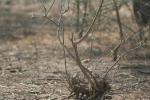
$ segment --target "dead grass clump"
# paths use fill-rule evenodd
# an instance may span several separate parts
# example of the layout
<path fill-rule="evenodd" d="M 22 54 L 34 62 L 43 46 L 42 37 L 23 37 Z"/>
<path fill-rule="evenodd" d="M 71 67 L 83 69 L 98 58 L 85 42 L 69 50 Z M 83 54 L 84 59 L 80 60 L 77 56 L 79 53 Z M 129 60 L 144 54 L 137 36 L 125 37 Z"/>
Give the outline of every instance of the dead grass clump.
<path fill-rule="evenodd" d="M 105 98 L 105 93 L 109 91 L 110 90 L 110 86 L 109 84 L 105 79 L 101 80 L 97 80 L 96 85 L 96 87 L 93 86 L 91 87 L 88 81 L 84 79 L 79 78 L 78 76 L 74 77 L 71 77 L 69 81 L 69 90 L 71 94 L 71 97 L 72 95 L 75 99 L 80 100 L 103 100 L 104 96 Z"/>

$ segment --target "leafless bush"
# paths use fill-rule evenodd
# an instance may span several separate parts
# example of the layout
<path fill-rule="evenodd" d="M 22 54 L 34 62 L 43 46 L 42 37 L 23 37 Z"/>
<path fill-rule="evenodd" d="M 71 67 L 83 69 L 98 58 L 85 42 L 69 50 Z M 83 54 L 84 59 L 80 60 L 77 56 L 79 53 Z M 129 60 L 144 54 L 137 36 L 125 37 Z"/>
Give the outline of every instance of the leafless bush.
<path fill-rule="evenodd" d="M 72 32 L 70 32 L 71 37 L 69 40 L 73 49 L 73 51 L 70 51 L 69 47 L 66 45 L 65 40 L 65 20 L 64 22 L 65 17 L 64 17 L 70 10 L 70 0 L 65 0 L 60 1 L 60 3 L 58 7 L 58 13 L 59 17 L 58 20 L 54 20 L 54 19 L 48 16 L 49 13 L 53 7 L 55 3 L 55 0 L 53 0 L 53 1 L 48 9 L 46 7 L 43 2 L 42 5 L 42 6 L 44 10 L 44 17 L 55 25 L 57 29 L 57 33 L 58 39 L 60 43 L 63 48 L 65 63 L 66 74 L 66 78 L 68 85 L 68 90 L 69 88 L 71 95 L 69 96 L 76 96 L 74 97 L 78 100 L 94 100 L 92 99 L 98 100 L 103 99 L 104 96 L 107 91 L 110 91 L 110 87 L 111 88 L 109 84 L 106 80 L 106 78 L 108 74 L 117 63 L 119 63 L 120 59 L 125 55 L 132 51 L 136 50 L 138 48 L 142 46 L 140 45 L 138 45 L 138 46 L 119 55 L 118 54 L 120 47 L 135 35 L 137 34 L 131 34 L 126 38 L 124 35 L 123 27 L 124 29 L 124 27 L 130 31 L 130 32 L 137 33 L 129 27 L 125 25 L 121 22 L 121 18 L 119 12 L 120 7 L 124 4 L 127 6 L 129 5 L 125 2 L 122 3 L 122 2 L 115 0 L 110 1 L 100 0 L 99 2 L 98 9 L 97 9 L 95 14 L 92 19 L 93 20 L 86 25 L 90 25 L 84 29 L 82 29 L 86 27 L 78 27 L 76 32 Z M 94 26 L 96 22 L 99 17 L 105 16 L 108 18 L 107 14 L 110 13 L 110 10 L 115 11 L 116 18 L 115 20 L 110 18 L 110 19 L 115 21 L 117 23 L 119 31 L 120 37 L 120 43 L 114 48 L 113 53 L 114 58 L 113 58 L 115 62 L 114 63 L 107 71 L 106 74 L 103 79 L 95 78 L 97 77 L 91 73 L 93 72 L 90 71 L 82 64 L 78 49 L 79 44 L 80 44 L 88 37 Z M 84 79 L 79 77 L 78 75 L 74 77 L 72 77 L 69 73 L 67 69 L 66 53 L 68 53 L 74 61 L 75 61 L 85 78 Z M 85 5 L 83 20 L 85 20 L 84 17 L 85 19 L 87 13 L 86 9 L 87 4 L 85 2 Z M 77 5 L 77 22 L 79 22 L 79 5 Z M 79 37 L 81 38 L 76 38 L 75 36 L 77 31 L 78 33 L 82 32 L 82 36 Z"/>

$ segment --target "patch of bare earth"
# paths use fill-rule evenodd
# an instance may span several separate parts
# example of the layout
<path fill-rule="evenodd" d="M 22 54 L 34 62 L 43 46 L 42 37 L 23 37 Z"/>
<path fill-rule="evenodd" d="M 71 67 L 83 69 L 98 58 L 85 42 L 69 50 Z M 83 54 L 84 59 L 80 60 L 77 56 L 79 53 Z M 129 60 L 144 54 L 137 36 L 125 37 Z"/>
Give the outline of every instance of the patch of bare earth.
<path fill-rule="evenodd" d="M 66 97 L 69 93 L 66 87 L 66 83 L 63 76 L 65 75 L 64 66 L 64 62 L 62 49 L 59 44 L 56 37 L 48 34 L 42 35 L 44 34 L 39 34 L 32 36 L 19 40 L 11 42 L 4 42 L 0 44 L 0 72 L 0 100 L 15 100 L 19 99 L 24 100 L 49 100 L 56 99 L 60 100 L 62 98 Z M 129 64 L 125 62 L 121 64 L 116 66 L 111 72 L 108 77 L 109 82 L 111 83 L 112 89 L 112 93 L 108 93 L 113 96 L 112 100 L 149 100 L 150 88 L 150 78 L 149 73 L 140 72 L 145 68 L 145 70 L 149 70 L 149 67 L 144 66 L 140 65 L 137 60 L 137 62 L 133 63 L 129 63 Z M 96 58 L 84 63 L 90 70 L 102 77 L 108 68 L 114 63 L 107 57 L 100 57 Z M 71 61 L 69 56 L 67 57 L 68 63 L 67 65 L 69 72 L 73 73 L 80 72 L 77 68 L 75 63 Z M 82 49 L 82 47 L 79 48 Z"/>
<path fill-rule="evenodd" d="M 57 39 L 56 31 L 52 31 L 53 25 L 42 23 L 46 20 L 40 19 L 36 19 L 40 22 L 35 23 L 34 19 L 31 19 L 25 16 L 16 14 L 18 6 L 13 12 L 15 12 L 14 15 L 8 15 L 9 13 L 5 12 L 1 13 L 0 16 L 1 27 L 0 32 L 5 34 L 3 35 L 0 34 L 0 100 L 60 100 L 70 94 L 66 86 L 66 81 L 64 81 L 64 77 L 65 73 L 64 64 L 63 50 L 59 43 Z M 112 100 L 150 100 L 150 66 L 149 55 L 145 59 L 144 53 L 137 51 L 133 53 L 126 56 L 131 56 L 130 59 L 123 59 L 119 64 L 115 66 L 108 76 L 108 81 L 112 87 L 108 95 L 112 96 Z M 114 33 L 102 33 L 98 32 L 94 34 L 93 53 L 92 58 L 90 52 L 90 39 L 88 39 L 79 46 L 79 51 L 82 60 L 85 66 L 91 71 L 101 77 L 103 77 L 107 70 L 114 63 L 109 55 L 110 51 L 115 45 L 118 41 L 118 35 Z M 77 74 L 75 73 L 81 74 L 76 64 L 72 61 L 70 56 L 67 54 L 67 67 L 71 75 Z M 67 45 L 70 45 L 67 39 L 66 41 Z M 137 55 L 142 55 L 138 57 L 140 59 L 137 59 Z M 28 12 L 29 9 L 23 9 Z M 146 53 L 149 53 L 148 49 Z M 21 20 L 20 17 L 23 19 L 25 20 Z M 68 49 L 72 49 L 71 47 Z M 136 59 L 138 60 L 132 60 Z"/>

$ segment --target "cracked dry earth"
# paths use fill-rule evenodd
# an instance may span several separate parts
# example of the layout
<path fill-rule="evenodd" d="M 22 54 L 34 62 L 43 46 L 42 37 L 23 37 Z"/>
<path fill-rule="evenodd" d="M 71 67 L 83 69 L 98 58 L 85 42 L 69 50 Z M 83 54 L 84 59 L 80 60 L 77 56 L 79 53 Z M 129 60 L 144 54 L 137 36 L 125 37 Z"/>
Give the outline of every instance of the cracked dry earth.
<path fill-rule="evenodd" d="M 66 87 L 66 83 L 63 78 L 65 74 L 64 67 L 64 62 L 62 49 L 57 41 L 55 36 L 44 34 L 46 35 L 40 35 L 30 36 L 19 40 L 13 41 L 1 41 L 0 44 L 0 100 L 60 100 L 70 94 L 69 93 Z M 112 100 L 150 100 L 150 73 L 142 73 L 142 70 L 150 70 L 150 67 L 148 63 L 144 66 L 140 65 L 138 60 L 134 62 L 130 63 L 122 62 L 119 67 L 118 64 L 111 72 L 108 76 L 108 80 L 112 88 L 112 90 L 107 94 L 112 96 Z M 106 71 L 114 62 L 110 61 L 108 58 L 104 58 L 98 57 L 99 58 L 94 58 L 89 62 L 84 64 L 92 71 L 102 77 Z M 80 72 L 75 63 L 69 59 L 69 55 L 67 58 L 68 63 L 67 64 L 69 72 L 73 73 Z"/>

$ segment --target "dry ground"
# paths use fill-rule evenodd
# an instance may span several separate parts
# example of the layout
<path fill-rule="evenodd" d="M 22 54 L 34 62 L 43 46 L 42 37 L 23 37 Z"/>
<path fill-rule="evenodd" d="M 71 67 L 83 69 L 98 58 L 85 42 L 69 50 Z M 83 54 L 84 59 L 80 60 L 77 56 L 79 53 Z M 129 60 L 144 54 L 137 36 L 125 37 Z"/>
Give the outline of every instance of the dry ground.
<path fill-rule="evenodd" d="M 28 17 L 16 14 L 12 15 L 8 15 L 8 13 L 4 11 L 0 16 L 1 27 L 0 32 L 1 33 L 0 38 L 0 100 L 60 100 L 70 94 L 69 93 L 66 87 L 66 83 L 64 80 L 65 71 L 64 70 L 64 60 L 62 47 L 60 46 L 55 33 L 52 26 L 48 24 L 41 26 L 42 20 L 36 23 Z M 150 53 L 148 50 L 144 54 L 145 49 L 142 48 L 132 53 L 125 58 L 112 70 L 108 76 L 108 80 L 112 88 L 112 90 L 107 94 L 112 96 L 112 100 L 150 100 Z M 117 40 L 118 36 L 113 34 L 103 34 L 98 32 L 96 36 L 96 41 L 94 41 L 94 47 L 96 53 L 93 53 L 92 58 L 89 54 L 89 42 L 87 41 L 80 45 L 79 50 L 83 60 L 86 59 L 92 59 L 88 62 L 84 63 L 90 70 L 102 77 L 108 68 L 114 63 L 111 59 L 110 55 L 110 51 L 118 41 Z M 68 69 L 71 74 L 80 73 L 80 71 L 75 64 L 70 58 L 67 54 L 67 62 Z M 22 20 L 19 20 L 21 16 Z M 8 17 L 3 17 L 6 15 Z"/>

